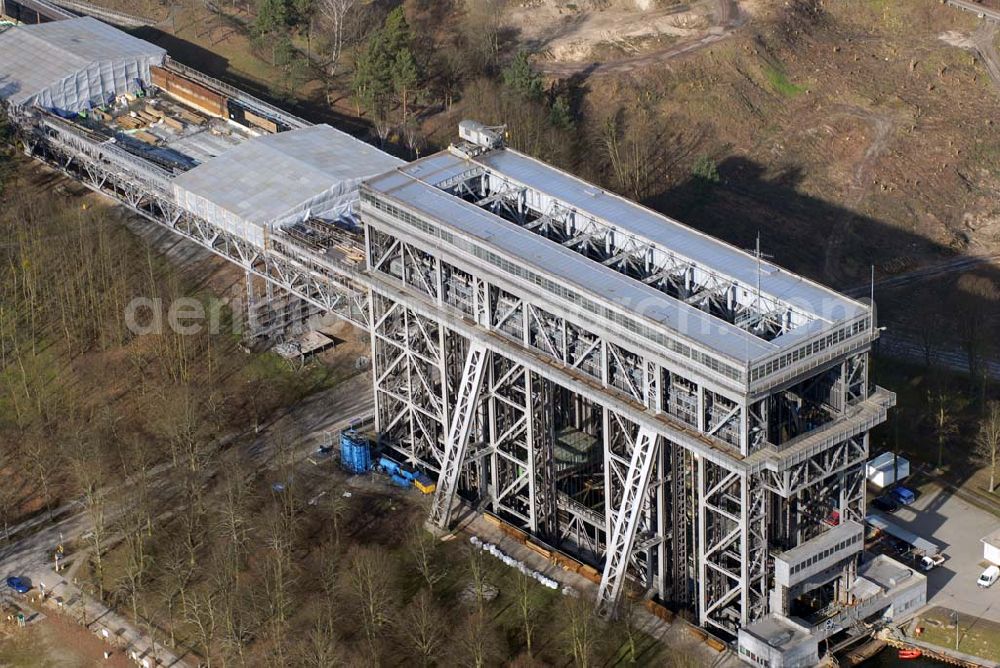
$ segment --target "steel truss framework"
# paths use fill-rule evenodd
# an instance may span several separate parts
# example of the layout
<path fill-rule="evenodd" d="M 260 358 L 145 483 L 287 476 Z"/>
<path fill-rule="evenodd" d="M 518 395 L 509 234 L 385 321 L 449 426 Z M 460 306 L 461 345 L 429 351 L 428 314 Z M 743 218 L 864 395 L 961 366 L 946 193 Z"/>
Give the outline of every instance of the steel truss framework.
<path fill-rule="evenodd" d="M 101 137 L 92 137 L 81 129 L 50 116 L 41 117 L 30 111 L 20 111 L 10 115 L 27 154 L 46 162 L 92 189 L 116 200 L 137 213 L 231 261 L 253 274 L 327 312 L 333 313 L 361 327 L 368 327 L 368 303 L 366 290 L 352 273 L 352 268 L 338 265 L 288 241 L 278 240 L 269 250 L 261 249 L 226 231 L 186 212 L 175 204 L 169 186 L 170 173 L 132 155 Z"/>
<path fill-rule="evenodd" d="M 456 195 L 617 271 L 637 279 L 700 309 L 724 319 L 765 339 L 770 339 L 811 320 L 813 316 L 775 297 L 761 293 L 756 286 L 743 284 L 712 269 L 698 264 L 646 239 L 623 233 L 611 223 L 588 215 L 548 195 L 484 167 L 479 167 L 435 185 L 441 189 Z"/>
<path fill-rule="evenodd" d="M 374 314 L 395 309 L 406 317 L 375 321 L 377 389 L 431 373 L 420 385 L 438 389 L 444 409 L 467 402 L 450 390 L 463 384 L 461 370 L 471 341 L 488 341 L 491 352 L 477 405 L 479 414 L 461 475 L 466 495 L 534 534 L 604 565 L 599 601 L 603 610 L 612 611 L 627 581 L 666 600 L 696 608 L 700 622 L 730 632 L 768 613 L 770 588 L 769 545 L 774 532 L 784 541 L 805 541 L 823 527 L 807 504 L 822 496 L 832 476 L 844 518 L 863 515 L 863 496 L 858 464 L 867 452 L 864 436 L 852 433 L 849 411 L 868 401 L 867 352 L 847 355 L 815 372 L 818 380 L 801 379 L 762 397 L 735 396 L 710 383 L 666 367 L 538 297 L 414 235 L 411 227 L 395 224 L 383 212 L 363 209 L 374 285 Z M 580 381 L 602 388 L 593 399 L 600 405 L 604 485 L 601 507 L 584 507 L 555 489 L 550 465 L 554 458 L 553 394 L 580 390 Z M 768 420 L 777 391 L 795 398 L 812 397 L 829 430 L 846 435 L 805 460 L 771 469 L 741 461 L 741 454 L 778 452 L 798 441 L 776 446 L 769 441 Z M 419 442 L 403 433 L 390 435 L 415 460 L 436 469 L 450 423 L 439 410 L 430 429 L 421 427 Z M 603 399 L 613 397 L 672 422 L 680 432 L 693 430 L 718 446 L 707 452 L 670 439 L 679 432 L 647 430 L 635 412 Z M 797 531 L 790 539 L 770 525 L 792 501 L 799 488 Z M 404 422 L 406 411 L 424 413 L 422 407 L 403 401 L 386 405 L 383 433 Z M 399 343 L 393 358 L 378 356 L 380 341 L 411 342 L 412 350 Z M 716 457 L 711 453 L 728 449 L 732 456 Z M 422 370 L 406 367 L 415 359 Z"/>
<path fill-rule="evenodd" d="M 799 377 L 762 395 L 740 393 L 642 350 L 523 285 L 506 280 L 364 204 L 366 271 L 338 265 L 279 234 L 262 250 L 180 210 L 173 202 L 164 171 L 58 120 L 14 115 L 26 150 L 153 221 L 209 249 L 292 294 L 370 330 L 377 428 L 409 461 L 441 474 L 442 484 L 433 519 L 446 525 L 455 493 L 483 503 L 505 519 L 604 568 L 601 606 L 611 610 L 626 583 L 675 604 L 693 607 L 700 622 L 730 632 L 766 613 L 771 586 L 769 549 L 794 547 L 821 532 L 826 500 L 836 498 L 841 516 L 859 520 L 864 516 L 863 462 L 867 454 L 867 429 L 884 418 L 885 402 L 874 407 L 865 348 L 830 359 L 821 390 L 808 395 L 816 411 L 826 413 L 822 442 L 807 433 L 776 445 L 772 436 L 779 392 L 785 405 L 806 392 Z M 597 443 L 595 474 L 604 481 L 593 501 L 582 501 L 561 490 L 553 456 L 560 429 L 572 428 Z M 649 249 L 610 246 L 599 230 L 577 224 L 558 233 L 596 259 L 632 275 L 649 269 Z M 727 294 L 660 266 L 645 279 L 672 285 L 679 296 L 701 303 L 730 299 Z M 518 198 L 489 189 L 466 194 L 482 206 L 519 209 Z M 525 227 L 557 229 L 562 213 L 556 206 L 540 216 L 525 216 Z M 747 309 L 726 303 L 734 318 Z M 795 455 L 806 441 L 808 454 Z"/>

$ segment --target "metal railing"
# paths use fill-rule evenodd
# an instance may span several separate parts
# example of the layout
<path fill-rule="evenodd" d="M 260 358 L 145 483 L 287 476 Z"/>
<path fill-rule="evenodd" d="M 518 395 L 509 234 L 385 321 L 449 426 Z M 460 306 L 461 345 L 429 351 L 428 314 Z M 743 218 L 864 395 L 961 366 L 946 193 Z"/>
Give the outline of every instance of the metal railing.
<path fill-rule="evenodd" d="M 50 0 L 53 4 L 80 14 L 90 16 L 114 25 L 126 27 L 142 27 L 154 25 L 154 21 L 122 12 L 98 6 L 77 0 Z"/>

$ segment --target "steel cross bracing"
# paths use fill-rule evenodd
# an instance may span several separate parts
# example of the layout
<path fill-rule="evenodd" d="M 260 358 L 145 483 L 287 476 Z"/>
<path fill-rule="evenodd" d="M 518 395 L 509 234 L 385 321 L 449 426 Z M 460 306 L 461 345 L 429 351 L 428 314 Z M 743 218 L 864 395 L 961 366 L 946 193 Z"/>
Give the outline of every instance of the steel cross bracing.
<path fill-rule="evenodd" d="M 767 443 L 767 400 L 733 396 L 700 378 L 670 370 L 580 321 L 538 303 L 514 285 L 485 274 L 445 248 L 420 242 L 409 226 L 396 226 L 380 213 L 363 209 L 373 263 L 378 269 L 373 292 L 421 316 L 439 321 L 447 330 L 484 343 L 494 354 L 486 393 L 489 398 L 484 461 L 492 460 L 489 498 L 495 512 L 538 535 L 553 535 L 540 525 L 552 512 L 540 510 L 536 493 L 545 489 L 545 476 L 529 472 L 531 457 L 549 446 L 542 440 L 526 438 L 527 371 L 603 406 L 605 500 L 613 508 L 621 499 L 630 461 L 632 425 L 649 427 L 684 456 L 665 458 L 643 497 L 641 519 L 625 570 L 639 585 L 675 602 L 694 602 L 702 623 L 731 631 L 767 612 L 769 517 L 774 505 L 784 503 L 767 483 L 769 454 L 756 456 L 751 470 L 739 458 L 738 442 L 768 454 L 774 447 Z M 614 513 L 596 513 L 557 493 L 558 537 L 607 560 L 614 531 Z M 646 419 L 650 413 L 686 426 L 678 430 Z M 840 431 L 848 430 L 857 418 L 845 415 Z M 836 443 L 820 449 L 837 455 Z M 380 260 L 389 252 L 399 261 Z M 753 407 L 756 426 L 746 416 Z M 424 268 L 421 272 L 406 271 L 407 266 Z M 861 396 L 868 391 L 854 380 Z M 689 438 L 692 432 L 700 433 L 700 441 Z"/>
<path fill-rule="evenodd" d="M 668 249 L 631 234 L 623 233 L 610 223 L 576 210 L 562 202 L 481 166 L 435 185 L 441 189 L 468 200 L 508 220 L 616 270 L 632 277 L 768 340 L 814 319 L 813 315 L 770 295 L 759 293 L 755 286 L 743 284 L 710 268 L 698 265 Z"/>
<path fill-rule="evenodd" d="M 598 611 L 606 615 L 613 614 L 623 588 L 640 520 L 643 514 L 645 497 L 656 456 L 658 435 L 653 430 L 644 427 L 640 429 L 635 441 L 630 463 L 623 483 L 621 501 L 614 514 L 613 528 L 608 543 L 606 562 L 598 592 Z"/>
<path fill-rule="evenodd" d="M 328 312 L 334 313 L 363 328 L 368 326 L 368 302 L 363 277 L 353 274 L 350 268 L 337 266 L 304 249 L 261 249 L 226 231 L 186 212 L 176 205 L 165 181 L 169 176 L 165 171 L 108 143 L 96 143 L 70 124 L 48 116 L 41 118 L 37 112 L 19 112 L 11 116 L 27 154 L 41 159 L 98 192 L 113 198 L 137 213 L 193 241 L 258 276 Z"/>
<path fill-rule="evenodd" d="M 430 522 L 445 530 L 449 525 L 453 500 L 463 466 L 470 436 L 479 402 L 484 372 L 489 354 L 485 346 L 474 342 L 470 347 L 461 380 L 456 393 L 456 403 L 451 419 L 445 444 L 444 455 L 430 515 Z"/>
<path fill-rule="evenodd" d="M 378 216 L 365 211 L 366 271 L 338 265 L 277 232 L 264 250 L 182 211 L 173 202 L 160 169 L 63 123 L 13 118 L 28 151 L 176 233 L 193 240 L 288 292 L 371 330 L 378 430 L 416 465 L 445 473 L 451 499 L 460 487 L 489 502 L 496 513 L 551 541 L 568 541 L 612 568 L 602 596 L 613 602 L 626 576 L 667 600 L 694 605 L 701 623 L 730 630 L 767 612 L 768 543 L 779 539 L 788 548 L 823 530 L 814 513 L 794 509 L 837 499 L 842 517 L 864 518 L 864 464 L 868 428 L 884 419 L 886 405 L 871 406 L 866 349 L 829 361 L 841 367 L 828 402 L 840 441 L 803 435 L 809 452 L 790 460 L 786 453 L 799 451 L 798 439 L 779 448 L 768 441 L 768 429 L 775 419 L 767 397 L 747 397 L 681 366 L 672 366 L 585 320 L 490 274 Z M 528 228 L 556 238 L 595 259 L 712 309 L 731 308 L 732 288 L 680 260 L 666 262 L 640 240 L 620 239 L 552 201 L 541 215 L 530 207 L 530 191 L 516 187 L 500 193 L 480 180 L 459 180 L 454 187 L 476 201 L 498 194 L 488 205 Z M 581 504 L 557 489 L 552 464 L 555 396 L 568 392 L 593 405 L 601 417 L 595 436 L 602 440 L 605 508 L 622 508 L 627 494 L 639 499 L 625 515 Z M 645 468 L 633 470 L 633 460 L 651 447 L 661 452 Z M 788 531 L 768 519 L 773 516 L 786 518 Z M 464 389 L 476 381 L 481 387 L 473 394 Z M 646 482 L 631 486 L 638 473 Z"/>

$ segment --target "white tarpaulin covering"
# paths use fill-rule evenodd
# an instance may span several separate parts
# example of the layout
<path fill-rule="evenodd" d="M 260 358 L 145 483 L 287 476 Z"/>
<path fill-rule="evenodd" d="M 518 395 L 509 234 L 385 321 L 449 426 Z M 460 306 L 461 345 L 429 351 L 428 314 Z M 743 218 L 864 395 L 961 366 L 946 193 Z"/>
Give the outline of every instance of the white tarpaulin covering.
<path fill-rule="evenodd" d="M 15 106 L 36 105 L 59 112 L 74 113 L 106 102 L 114 96 L 138 90 L 140 81 L 149 82 L 151 65 L 162 65 L 167 53 L 161 48 L 126 34 L 89 16 L 34 25 L 16 27 L 0 33 L 0 96 Z"/>
<path fill-rule="evenodd" d="M 400 166 L 402 161 L 327 125 L 317 125 L 305 128 L 253 138 L 175 178 L 173 182 L 176 201 L 185 210 L 258 246 L 265 246 L 265 231 L 311 218 L 334 220 L 350 212 L 358 198 L 358 187 L 361 181 Z"/>

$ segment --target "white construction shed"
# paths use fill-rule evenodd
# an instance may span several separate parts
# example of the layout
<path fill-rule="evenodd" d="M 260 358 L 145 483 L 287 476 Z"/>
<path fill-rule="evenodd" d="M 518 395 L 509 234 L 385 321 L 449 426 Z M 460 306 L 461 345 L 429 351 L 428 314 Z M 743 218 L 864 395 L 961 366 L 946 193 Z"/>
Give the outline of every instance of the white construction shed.
<path fill-rule="evenodd" d="M 910 465 L 908 459 L 890 452 L 886 452 L 870 460 L 866 466 L 866 477 L 875 487 L 883 488 L 904 479 L 910 475 Z"/>
<path fill-rule="evenodd" d="M 13 106 L 20 107 L 36 105 L 67 116 L 105 103 L 116 96 L 139 91 L 150 79 L 150 66 L 163 64 L 167 53 L 164 49 L 134 37 L 90 17 L 83 17 L 33 25 L 18 26 L 0 33 L 0 96 Z"/>
<path fill-rule="evenodd" d="M 1000 529 L 998 529 L 981 539 L 984 546 L 983 551 L 985 560 L 995 565 L 1000 565 Z"/>
<path fill-rule="evenodd" d="M 259 247 L 265 247 L 267 237 L 275 228 L 294 224 L 309 218 L 332 220 L 351 214 L 358 199 L 358 187 L 364 179 L 389 171 L 404 162 L 364 142 L 326 125 L 315 126 L 253 138 L 175 178 L 173 182 L 175 201 L 185 210 Z"/>

